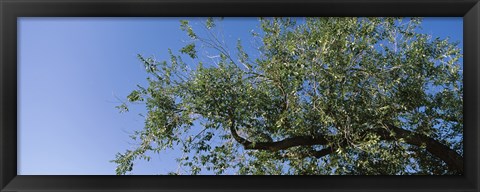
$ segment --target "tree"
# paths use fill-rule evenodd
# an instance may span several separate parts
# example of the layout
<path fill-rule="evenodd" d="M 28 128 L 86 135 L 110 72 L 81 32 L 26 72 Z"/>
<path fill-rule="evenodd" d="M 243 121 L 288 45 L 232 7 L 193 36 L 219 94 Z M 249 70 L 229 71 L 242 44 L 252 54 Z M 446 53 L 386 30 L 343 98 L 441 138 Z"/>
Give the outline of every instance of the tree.
<path fill-rule="evenodd" d="M 362 175 L 391 174 L 395 175 L 412 174 L 463 174 L 463 77 L 460 59 L 462 55 L 457 43 L 420 33 L 421 18 L 260 18 L 258 22 L 263 32 L 252 32 L 252 37 L 259 43 L 258 56 L 252 57 L 239 40 L 234 56 L 215 34 L 217 19 L 209 18 L 202 25 L 205 30 L 202 36 L 196 33 L 189 21 L 183 20 L 180 25 L 191 39 L 180 51 L 180 55 L 176 55 L 170 50 L 170 61 L 159 62 L 150 57 L 138 56 L 148 72 L 148 87 L 139 86 L 127 98 L 130 103 L 144 103 L 147 109 L 144 128 L 131 136 L 141 143 L 133 149 L 117 155 L 114 161 L 117 165 L 116 174 L 125 174 L 132 170 L 134 159 L 151 159 L 145 154 L 149 151 L 159 152 L 169 148 L 180 148 L 185 154 L 177 159 L 180 166 L 190 174 L 198 174 L 203 170 L 218 174 L 354 174 Z M 202 49 L 214 50 L 219 57 L 208 63 L 200 62 L 198 51 Z M 196 64 L 188 64 L 182 60 L 182 55 L 191 57 Z M 123 111 L 129 111 L 125 103 L 117 107 Z"/>

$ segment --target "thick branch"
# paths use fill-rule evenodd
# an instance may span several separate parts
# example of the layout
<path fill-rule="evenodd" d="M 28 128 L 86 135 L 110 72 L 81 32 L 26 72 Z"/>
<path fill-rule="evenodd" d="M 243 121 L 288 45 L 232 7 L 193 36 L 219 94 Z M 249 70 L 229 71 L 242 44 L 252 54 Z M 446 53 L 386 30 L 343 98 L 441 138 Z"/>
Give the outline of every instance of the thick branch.
<path fill-rule="evenodd" d="M 328 141 L 324 137 L 308 136 L 298 136 L 290 138 L 285 139 L 280 141 L 270 142 L 252 142 L 238 135 L 236 128 L 236 123 L 233 117 L 233 113 L 234 109 L 229 110 L 230 130 L 233 137 L 236 141 L 243 145 L 245 149 L 250 149 L 267 150 L 276 151 L 290 148 L 296 146 L 304 146 L 323 145 L 327 145 Z"/>
<path fill-rule="evenodd" d="M 238 142 L 243 145 L 245 149 L 250 149 L 267 150 L 276 151 L 290 148 L 296 146 L 304 146 L 323 145 L 327 145 L 328 141 L 324 137 L 304 136 L 298 136 L 285 139 L 279 141 L 271 142 L 252 142 L 238 135 L 237 131 L 236 133 L 234 122 L 232 122 L 230 128 L 231 133 L 234 139 Z"/>
<path fill-rule="evenodd" d="M 373 132 L 381 137 L 381 139 L 390 141 L 402 138 L 404 139 L 406 143 L 420 147 L 425 147 L 426 150 L 433 155 L 441 159 L 448 165 L 449 169 L 459 171 L 457 172 L 463 173 L 463 157 L 453 150 L 441 143 L 429 137 L 422 135 L 391 125 L 388 126 L 390 130 L 382 129 L 374 129 Z M 328 145 L 327 138 L 320 136 L 297 136 L 273 142 L 258 142 L 254 143 L 238 135 L 236 131 L 235 124 L 234 122 L 231 123 L 230 130 L 235 140 L 243 145 L 246 149 L 269 150 L 274 151 L 286 149 L 296 146 Z M 334 151 L 332 147 L 328 147 L 319 151 L 315 151 L 313 155 L 318 158 L 331 154 Z M 392 136 L 391 132 L 392 130 L 394 134 Z"/>
<path fill-rule="evenodd" d="M 425 147 L 426 150 L 433 155 L 441 159 L 448 165 L 449 169 L 453 170 L 457 170 L 458 172 L 463 173 L 464 168 L 463 167 L 463 157 L 456 152 L 456 151 L 451 149 L 447 146 L 431 138 L 424 135 L 419 134 L 403 129 L 397 127 L 392 125 L 388 125 L 388 128 L 396 135 L 391 135 L 389 131 L 385 129 L 376 129 L 375 132 L 378 135 L 384 140 L 395 140 L 399 138 L 403 138 L 406 143 L 420 147 Z"/>

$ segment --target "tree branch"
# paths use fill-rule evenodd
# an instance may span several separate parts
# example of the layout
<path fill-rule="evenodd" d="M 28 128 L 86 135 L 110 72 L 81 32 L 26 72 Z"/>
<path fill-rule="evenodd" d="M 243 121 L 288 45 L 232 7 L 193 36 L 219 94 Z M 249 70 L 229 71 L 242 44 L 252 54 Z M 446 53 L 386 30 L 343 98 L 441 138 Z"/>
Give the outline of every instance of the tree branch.
<path fill-rule="evenodd" d="M 424 135 L 418 134 L 414 132 L 399 128 L 393 125 L 387 125 L 388 127 L 395 135 L 391 135 L 389 131 L 385 129 L 376 129 L 374 132 L 378 135 L 384 140 L 395 140 L 399 138 L 403 138 L 406 143 L 420 147 L 424 147 L 428 152 L 444 161 L 448 166 L 450 170 L 455 170 L 463 174 L 464 169 L 463 162 L 463 157 L 456 152 L 456 151 L 451 149 L 447 146 L 431 138 Z"/>
<path fill-rule="evenodd" d="M 249 149 L 266 150 L 276 151 L 290 148 L 296 146 L 304 146 L 323 145 L 327 145 L 328 141 L 324 137 L 312 136 L 297 136 L 289 138 L 284 139 L 279 141 L 269 142 L 252 142 L 238 135 L 237 130 L 236 132 L 235 122 L 231 122 L 230 129 L 232 135 L 235 140 L 244 146 L 245 149 Z"/>
<path fill-rule="evenodd" d="M 464 170 L 463 165 L 463 157 L 454 150 L 451 149 L 447 146 L 427 136 L 403 129 L 390 124 L 385 126 L 388 129 L 382 128 L 372 129 L 365 132 L 366 133 L 370 132 L 380 136 L 381 139 L 389 141 L 396 140 L 400 138 L 404 139 L 406 143 L 420 147 L 425 148 L 428 152 L 444 161 L 448 166 L 449 169 L 453 171 L 457 171 L 462 174 Z M 242 137 L 237 133 L 234 115 L 235 108 L 230 108 L 228 112 L 228 117 L 230 121 L 230 130 L 233 137 L 236 141 L 243 145 L 245 149 L 251 149 L 275 151 L 287 149 L 291 147 L 298 146 L 329 145 L 329 143 L 325 136 L 318 135 L 312 136 L 296 136 L 278 141 L 270 142 L 252 142 Z M 333 150 L 330 145 L 329 147 L 316 152 L 315 156 L 322 157 L 331 153 Z M 340 147 L 346 146 L 343 143 Z"/>
<path fill-rule="evenodd" d="M 426 150 L 433 155 L 441 159 L 448 165 L 449 169 L 463 173 L 463 157 L 453 150 L 441 143 L 429 137 L 391 125 L 387 125 L 390 130 L 384 129 L 375 129 L 371 131 L 379 136 L 383 140 L 391 141 L 403 138 L 406 143 L 420 147 L 425 147 Z M 326 138 L 321 136 L 297 136 L 273 142 L 252 142 L 238 135 L 234 122 L 232 122 L 230 128 L 233 138 L 247 149 L 268 150 L 275 151 L 287 149 L 291 147 L 298 146 L 328 145 L 328 142 Z M 334 148 L 330 146 L 319 151 L 315 151 L 312 155 L 318 158 L 331 154 L 334 150 Z M 390 131 L 393 131 L 393 136 Z"/>

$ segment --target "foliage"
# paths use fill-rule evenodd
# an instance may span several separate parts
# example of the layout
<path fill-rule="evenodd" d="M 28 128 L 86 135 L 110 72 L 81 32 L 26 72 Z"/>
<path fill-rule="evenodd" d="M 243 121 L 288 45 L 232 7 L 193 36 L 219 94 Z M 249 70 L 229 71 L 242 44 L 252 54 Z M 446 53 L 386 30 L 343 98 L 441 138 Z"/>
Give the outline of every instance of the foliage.
<path fill-rule="evenodd" d="M 463 174 L 463 92 L 461 58 L 460 49 L 447 39 L 434 38 L 419 32 L 421 18 L 260 18 L 259 22 L 262 32 L 252 34 L 254 39 L 260 39 L 259 56 L 251 57 L 253 51 L 245 50 L 240 39 L 237 44 L 236 55 L 231 54 L 214 33 L 219 27 L 216 19 L 208 18 L 204 26 L 205 34 L 196 33 L 189 21 L 181 21 L 181 29 L 185 31 L 191 40 L 180 52 L 192 58 L 196 64 L 186 64 L 180 55 L 176 55 L 169 51 L 171 60 L 160 62 L 138 55 L 149 74 L 147 87 L 140 86 L 127 97 L 129 102 L 142 102 L 146 105 L 145 127 L 131 137 L 141 142 L 134 149 L 118 154 L 114 162 L 118 164 L 117 175 L 132 171 L 134 159 L 148 159 L 147 151 L 160 152 L 168 148 L 182 148 L 184 155 L 178 158 L 178 163 L 187 171 L 170 174 L 198 174 L 206 172 L 217 174 L 352 174 L 363 175 L 392 174 Z M 218 59 L 212 59 L 209 63 L 201 62 L 198 49 L 209 49 L 218 53 Z M 128 111 L 127 105 L 120 105 L 119 110 Z"/>

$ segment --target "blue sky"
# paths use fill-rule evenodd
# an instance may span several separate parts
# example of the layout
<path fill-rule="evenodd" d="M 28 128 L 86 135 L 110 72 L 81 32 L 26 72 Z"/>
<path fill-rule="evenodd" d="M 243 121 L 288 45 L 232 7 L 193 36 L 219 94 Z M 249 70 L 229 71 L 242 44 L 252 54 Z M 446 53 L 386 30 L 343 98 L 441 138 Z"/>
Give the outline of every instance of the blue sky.
<path fill-rule="evenodd" d="M 124 99 L 138 84 L 146 85 L 146 72 L 135 55 L 154 56 L 159 60 L 168 60 L 168 47 L 177 52 L 189 38 L 179 29 L 180 18 L 18 18 L 18 25 L 18 134 L 18 175 L 114 175 L 116 165 L 110 162 L 117 152 L 123 152 L 131 147 L 132 141 L 129 136 L 133 131 L 143 129 L 143 119 L 138 114 L 144 111 L 141 105 L 130 107 L 131 112 L 122 114 L 114 107 L 120 104 L 117 98 Z M 453 41 L 462 41 L 463 27 L 462 18 L 425 18 L 423 22 L 423 32 L 444 38 L 448 36 Z M 175 158 L 182 155 L 171 150 L 152 156 L 151 162 L 137 161 L 132 174 L 164 174 L 177 169 Z M 248 39 L 251 30 L 259 31 L 256 18 L 226 18 L 222 25 L 226 40 L 231 48 L 235 48 L 237 38 Z M 197 17 L 192 23 L 201 21 Z"/>

